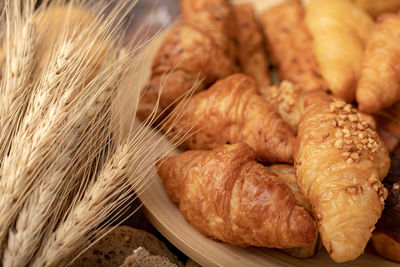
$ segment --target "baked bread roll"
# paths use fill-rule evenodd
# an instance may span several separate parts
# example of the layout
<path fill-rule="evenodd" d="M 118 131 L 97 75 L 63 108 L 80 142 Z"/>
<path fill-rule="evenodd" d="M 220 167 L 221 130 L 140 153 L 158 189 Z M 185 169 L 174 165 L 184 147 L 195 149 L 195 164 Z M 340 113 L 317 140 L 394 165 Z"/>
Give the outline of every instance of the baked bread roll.
<path fill-rule="evenodd" d="M 323 76 L 327 83 L 329 88 L 333 94 L 349 102 L 353 101 L 355 97 L 355 91 L 360 73 L 363 53 L 370 32 L 373 27 L 373 21 L 367 13 L 347 0 L 336 0 L 332 1 L 320 0 L 311 0 L 306 2 L 306 24 L 312 35 L 313 39 L 313 47 Z"/>
<path fill-rule="evenodd" d="M 211 149 L 222 144 L 233 144 L 239 142 L 245 142 L 256 151 L 258 161 L 266 162 L 292 162 L 295 138 L 294 133 L 291 129 L 282 119 L 270 103 L 258 94 L 258 88 L 256 83 L 251 77 L 241 74 L 235 74 L 217 82 L 210 88 L 180 103 L 174 110 L 165 126 L 168 130 L 167 135 L 170 139 L 188 137 L 180 146 L 186 149 Z"/>
<path fill-rule="evenodd" d="M 288 186 L 282 182 L 265 167 L 255 161 L 257 155 L 249 146 L 243 143 L 220 146 L 210 151 L 188 151 L 178 156 L 169 158 L 161 162 L 158 171 L 158 175 L 162 180 L 166 191 L 173 201 L 179 203 L 179 208 L 185 218 L 197 229 L 208 237 L 242 247 L 251 246 L 286 248 L 310 245 L 316 239 L 317 233 L 314 220 L 304 208 L 297 205 L 295 197 Z"/>
<path fill-rule="evenodd" d="M 387 191 L 380 182 L 386 175 L 390 167 L 390 161 L 388 150 L 374 128 L 351 105 L 326 94 L 322 92 L 315 92 L 307 95 L 304 100 L 304 113 L 299 128 L 294 157 L 298 185 L 311 203 L 323 243 L 329 254 L 336 262 L 343 262 L 356 259 L 363 251 L 382 212 Z"/>
<path fill-rule="evenodd" d="M 273 62 L 278 68 L 278 73 L 280 80 L 287 80 L 297 85 L 304 91 L 321 90 L 327 90 L 326 84 L 320 73 L 320 70 L 312 46 L 312 38 L 306 27 L 304 20 L 304 10 L 300 0 L 286 0 L 283 3 L 268 9 L 262 14 L 262 23 L 267 41 L 269 50 L 271 54 Z"/>
<path fill-rule="evenodd" d="M 233 38 L 234 32 L 232 8 L 228 1 L 222 0 L 181 0 L 182 20 L 168 35 L 154 57 L 152 67 L 152 73 L 148 83 L 141 92 L 137 113 L 138 118 L 143 120 L 153 115 L 156 123 L 160 122 L 169 112 L 168 108 L 176 104 L 187 91 L 201 91 L 217 80 L 234 73 L 238 70 L 235 64 L 236 54 L 236 46 Z"/>
<path fill-rule="evenodd" d="M 261 92 L 263 95 L 263 91 L 267 90 L 271 83 L 269 72 L 269 65 L 264 48 L 264 41 L 260 26 L 258 25 L 252 5 L 249 3 L 241 3 L 233 6 L 234 11 L 237 22 L 238 57 L 242 72 L 254 78 L 258 84 Z"/>
<path fill-rule="evenodd" d="M 357 92 L 356 96 L 360 111 L 367 113 L 376 113 L 381 110 L 388 108 L 400 100 L 400 49 L 399 45 L 400 41 L 400 15 L 396 14 L 384 14 L 377 19 L 377 22 L 368 40 L 366 49 L 364 55 L 360 79 L 358 83 Z"/>
<path fill-rule="evenodd" d="M 354 2 L 360 7 L 365 10 L 371 15 L 377 18 L 380 14 L 388 12 L 395 12 L 399 10 L 400 10 L 400 0 L 370 0 L 351 0 Z"/>

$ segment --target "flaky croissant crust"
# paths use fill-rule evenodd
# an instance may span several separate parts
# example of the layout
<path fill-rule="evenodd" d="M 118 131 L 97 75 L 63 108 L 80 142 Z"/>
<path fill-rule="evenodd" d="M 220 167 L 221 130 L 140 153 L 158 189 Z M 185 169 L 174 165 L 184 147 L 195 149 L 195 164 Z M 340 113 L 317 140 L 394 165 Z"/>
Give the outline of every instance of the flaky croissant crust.
<path fill-rule="evenodd" d="M 256 151 L 257 159 L 263 162 L 292 162 L 293 150 L 295 139 L 294 133 L 289 126 L 282 119 L 271 104 L 259 95 L 257 85 L 251 77 L 241 74 L 235 74 L 217 82 L 210 88 L 180 103 L 172 112 L 170 122 L 176 122 L 168 136 L 170 138 L 184 134 L 188 136 L 182 147 L 190 149 L 210 149 L 222 144 L 233 144 L 239 142 L 245 142 Z M 169 129 L 170 124 L 164 128 Z"/>
<path fill-rule="evenodd" d="M 188 151 L 178 156 L 169 158 L 162 163 L 158 171 L 167 192 L 173 200 L 179 203 L 179 207 L 182 213 L 189 222 L 200 231 L 211 238 L 224 241 L 237 246 L 255 246 L 285 248 L 309 245 L 315 241 L 317 233 L 315 223 L 311 216 L 301 207 L 296 205 L 296 200 L 293 193 L 286 184 L 282 182 L 265 167 L 255 161 L 256 156 L 253 150 L 247 145 L 243 143 L 221 146 L 210 151 Z"/>

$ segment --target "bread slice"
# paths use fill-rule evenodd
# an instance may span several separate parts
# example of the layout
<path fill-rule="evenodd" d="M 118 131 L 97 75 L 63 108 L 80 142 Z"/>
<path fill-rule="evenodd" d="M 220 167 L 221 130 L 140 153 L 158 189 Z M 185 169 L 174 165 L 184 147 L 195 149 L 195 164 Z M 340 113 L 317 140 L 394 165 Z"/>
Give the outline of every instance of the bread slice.
<path fill-rule="evenodd" d="M 105 266 L 121 266 L 127 257 L 131 255 L 133 251 L 139 247 L 143 247 L 152 255 L 157 255 L 165 257 L 171 262 L 175 264 L 179 267 L 183 265 L 171 251 L 166 246 L 166 245 L 159 240 L 153 235 L 145 231 L 125 226 L 118 226 L 107 235 L 91 247 L 74 262 L 72 266 L 96 266 L 100 267 Z"/>
<path fill-rule="evenodd" d="M 142 247 L 139 247 L 133 251 L 133 254 L 126 258 L 124 264 L 120 267 L 159 267 L 157 266 L 164 267 L 177 267 L 177 265 L 173 263 L 167 258 L 163 256 L 151 255 L 147 250 Z"/>

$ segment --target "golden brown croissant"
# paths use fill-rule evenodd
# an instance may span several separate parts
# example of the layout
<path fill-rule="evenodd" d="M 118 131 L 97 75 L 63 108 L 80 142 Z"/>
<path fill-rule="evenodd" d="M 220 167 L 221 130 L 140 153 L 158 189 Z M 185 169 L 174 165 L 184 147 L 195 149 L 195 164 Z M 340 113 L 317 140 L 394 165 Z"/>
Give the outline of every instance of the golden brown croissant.
<path fill-rule="evenodd" d="M 323 92 L 316 92 L 306 95 L 304 102 L 304 114 L 299 127 L 297 143 L 294 154 L 297 181 L 302 191 L 312 205 L 324 246 L 332 258 L 338 262 L 353 260 L 362 253 L 381 214 L 387 193 L 380 181 L 388 172 L 390 165 L 390 160 L 387 148 L 373 127 L 350 105 L 341 100 L 337 100 Z"/>
<path fill-rule="evenodd" d="M 202 90 L 217 80 L 227 76 L 237 71 L 237 66 L 235 65 L 236 47 L 232 36 L 233 32 L 231 21 L 232 12 L 230 4 L 223 0 L 203 0 L 199 1 L 187 0 L 181 0 L 182 21 L 168 35 L 156 54 L 153 60 L 151 77 L 147 85 L 142 91 L 137 114 L 139 118 L 143 120 L 149 116 L 155 107 L 157 107 L 157 114 L 162 118 L 165 113 L 161 114 L 166 108 L 178 101 L 182 95 L 192 89 L 196 91 Z M 160 102 L 158 108 L 157 103 L 158 97 Z"/>
<path fill-rule="evenodd" d="M 364 54 L 361 74 L 357 89 L 357 100 L 360 111 L 368 113 L 375 113 L 383 109 L 388 108 L 400 99 L 400 15 L 394 14 L 384 14 L 378 18 L 376 25 L 368 40 L 366 50 Z"/>
<path fill-rule="evenodd" d="M 301 90 L 299 87 L 288 81 L 282 81 L 280 84 L 271 86 L 266 90 L 263 91 L 263 95 L 268 102 L 271 103 L 281 116 L 284 121 L 289 124 L 294 132 L 297 132 L 298 125 L 301 119 L 301 102 L 302 95 Z"/>
<path fill-rule="evenodd" d="M 373 26 L 373 22 L 369 15 L 349 1 L 345 0 L 336 0 L 332 1 L 320 0 L 309 0 L 306 5 L 306 23 L 313 37 L 313 47 L 323 76 L 333 94 L 338 96 L 350 102 L 354 100 L 355 96 L 355 90 L 361 69 L 361 65 L 364 48 L 370 32 Z"/>
<path fill-rule="evenodd" d="M 180 0 L 182 20 L 185 24 L 192 26 L 210 37 L 224 51 L 233 61 L 237 54 L 237 47 L 235 42 L 236 32 L 236 23 L 231 4 L 229 0 Z"/>
<path fill-rule="evenodd" d="M 249 146 L 243 143 L 221 146 L 209 151 L 189 151 L 177 156 L 166 159 L 159 168 L 158 173 L 162 180 L 167 193 L 174 201 L 179 203 L 179 209 L 187 220 L 196 228 L 208 237 L 239 246 L 255 246 L 285 248 L 295 247 L 308 245 L 315 241 L 317 235 L 315 223 L 309 213 L 302 207 L 296 205 L 296 200 L 291 190 L 265 167 L 255 161 L 257 155 Z"/>
<path fill-rule="evenodd" d="M 279 178 L 279 180 L 283 182 L 290 188 L 294 195 L 296 200 L 297 205 L 303 207 L 307 211 L 312 214 L 312 208 L 310 203 L 305 197 L 298 186 L 295 175 L 295 170 L 292 165 L 282 164 L 273 164 L 275 165 L 268 166 L 268 170 Z M 307 258 L 311 257 L 321 248 L 321 244 L 316 236 L 315 241 L 310 245 L 285 249 L 283 249 L 284 252 L 292 256 L 299 258 Z"/>
<path fill-rule="evenodd" d="M 220 145 L 244 142 L 251 146 L 256 151 L 258 160 L 265 162 L 292 162 L 293 147 L 295 140 L 294 134 L 290 127 L 286 124 L 272 106 L 258 94 L 258 88 L 256 82 L 250 77 L 243 74 L 235 74 L 217 82 L 210 88 L 180 103 L 171 114 L 171 121 L 176 121 L 171 133 L 167 134 L 170 138 L 184 134 L 188 134 L 188 138 L 181 146 L 190 149 L 210 149 Z M 171 126 L 167 125 L 167 129 Z"/>
<path fill-rule="evenodd" d="M 269 47 L 274 62 L 278 67 L 279 78 L 282 80 L 288 80 L 300 86 L 302 90 L 306 91 L 323 89 L 326 90 L 326 85 L 320 73 L 319 68 L 312 46 L 312 39 L 305 25 L 304 18 L 304 11 L 300 0 L 288 0 L 283 3 L 266 10 L 262 15 L 262 22 Z"/>
<path fill-rule="evenodd" d="M 256 20 L 252 5 L 248 3 L 244 3 L 233 6 L 237 22 L 238 57 L 240 62 L 241 68 L 243 73 L 252 76 L 256 81 L 259 84 L 261 92 L 266 89 L 271 83 L 269 72 L 269 64 L 264 49 L 263 34 L 262 36 L 261 30 Z"/>

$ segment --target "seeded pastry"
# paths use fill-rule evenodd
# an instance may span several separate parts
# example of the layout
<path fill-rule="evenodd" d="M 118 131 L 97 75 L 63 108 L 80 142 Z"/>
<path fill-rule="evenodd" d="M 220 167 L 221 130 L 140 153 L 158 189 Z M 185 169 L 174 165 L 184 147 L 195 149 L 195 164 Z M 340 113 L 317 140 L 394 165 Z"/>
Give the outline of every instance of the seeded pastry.
<path fill-rule="evenodd" d="M 376 113 L 381 110 L 388 108 L 400 100 L 400 15 L 396 14 L 384 14 L 377 19 L 377 22 L 368 40 L 366 50 L 364 54 L 361 74 L 357 89 L 357 101 L 359 105 L 359 109 L 363 112 L 370 113 Z"/>
<path fill-rule="evenodd" d="M 253 77 L 257 82 L 260 88 L 261 93 L 266 90 L 267 90 L 271 82 L 269 74 L 269 65 L 264 48 L 263 35 L 262 35 L 260 26 L 258 25 L 252 5 L 248 3 L 234 5 L 234 10 L 237 22 L 238 55 L 242 72 Z"/>
<path fill-rule="evenodd" d="M 360 73 L 363 53 L 370 32 L 373 27 L 373 22 L 370 16 L 364 11 L 347 0 L 336 0 L 332 1 L 320 0 L 309 0 L 306 4 L 306 24 L 312 35 L 313 39 L 313 48 L 317 58 L 323 76 L 333 94 L 336 95 L 349 102 L 353 101 L 355 97 L 355 91 Z"/>
<path fill-rule="evenodd" d="M 301 118 L 301 103 L 300 99 L 302 94 L 301 93 L 301 88 L 288 81 L 284 80 L 280 84 L 271 86 L 263 94 L 270 104 L 271 103 L 281 116 L 284 121 L 290 125 L 293 131 L 297 132 L 298 126 L 300 122 Z"/>
<path fill-rule="evenodd" d="M 220 146 L 210 151 L 188 151 L 178 156 L 169 158 L 162 162 L 158 172 L 166 191 L 173 201 L 179 203 L 179 209 L 187 220 L 196 228 L 208 237 L 226 242 L 240 247 L 253 246 L 287 248 L 310 245 L 316 240 L 317 234 L 315 222 L 311 216 L 304 208 L 297 205 L 295 197 L 289 187 L 275 176 L 264 166 L 256 162 L 256 154 L 249 146 L 243 143 Z"/>
<path fill-rule="evenodd" d="M 283 3 L 266 10 L 262 15 L 262 23 L 270 52 L 272 56 L 273 63 L 278 66 L 278 72 L 280 80 L 287 80 L 299 86 L 303 91 L 320 90 L 327 90 L 325 82 L 320 73 L 319 67 L 312 46 L 312 38 L 306 27 L 304 20 L 304 11 L 300 0 L 288 0 Z"/>
<path fill-rule="evenodd" d="M 297 181 L 299 186 L 312 205 L 322 241 L 330 256 L 337 262 L 343 262 L 353 260 L 362 254 L 378 219 L 381 215 L 387 194 L 387 190 L 380 182 L 386 175 L 390 167 L 390 161 L 388 150 L 372 125 L 366 121 L 360 113 L 350 105 L 323 92 L 314 92 L 304 97 L 304 113 L 299 126 L 297 144 L 294 155 Z"/>
<path fill-rule="evenodd" d="M 179 104 L 172 112 L 170 122 L 174 122 L 173 128 L 167 135 L 170 139 L 185 133 L 188 137 L 181 146 L 188 149 L 211 149 L 219 145 L 245 142 L 256 151 L 257 159 L 262 162 L 293 162 L 293 147 L 295 140 L 295 136 L 289 125 L 284 122 L 272 105 L 259 94 L 256 82 L 249 76 L 242 74 L 235 74 L 217 82 L 207 90 L 199 93 Z M 166 129 L 170 129 L 170 125 L 166 125 Z"/>
<path fill-rule="evenodd" d="M 222 0 L 182 0 L 181 5 L 182 21 L 172 29 L 157 52 L 153 60 L 151 76 L 148 83 L 142 91 L 137 113 L 138 117 L 143 120 L 149 117 L 158 103 L 157 111 L 158 121 L 168 112 L 167 108 L 176 103 L 189 90 L 200 91 L 218 80 L 238 71 L 235 61 L 237 51 L 233 37 L 234 33 L 232 8 L 228 1 Z"/>

